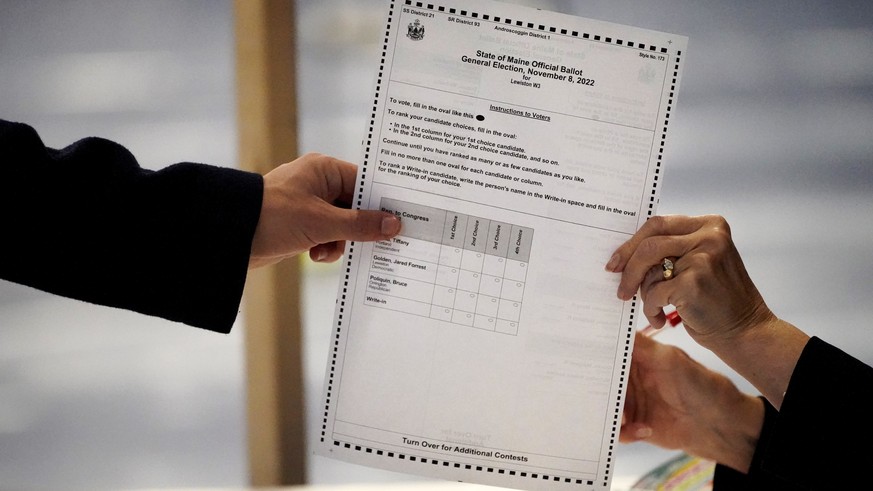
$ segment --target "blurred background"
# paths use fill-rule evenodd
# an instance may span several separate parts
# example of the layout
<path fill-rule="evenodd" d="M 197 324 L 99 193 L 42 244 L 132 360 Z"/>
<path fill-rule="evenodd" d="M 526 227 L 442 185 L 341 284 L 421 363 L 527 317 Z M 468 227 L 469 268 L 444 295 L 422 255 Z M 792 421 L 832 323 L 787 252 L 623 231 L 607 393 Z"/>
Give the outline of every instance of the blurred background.
<path fill-rule="evenodd" d="M 660 212 L 686 214 L 718 213 L 726 216 L 753 279 L 775 313 L 868 363 L 873 363 L 873 32 L 873 4 L 863 1 L 703 1 L 529 0 L 511 2 L 689 36 L 690 43 L 666 160 Z M 226 336 L 121 311 L 91 306 L 0 280 L 0 489 L 113 489 L 246 486 L 247 480 L 242 321 Z M 232 1 L 228 0 L 0 0 L 0 118 L 33 124 L 49 146 L 62 147 L 84 136 L 103 136 L 127 146 L 148 169 L 186 160 L 235 167 L 237 151 Z M 386 0 L 299 0 L 295 30 L 299 39 L 300 152 L 320 152 L 358 161 Z M 304 331 L 307 406 L 312 407 L 320 395 L 338 275 L 337 265 L 317 265 L 304 260 Z M 312 483 L 378 482 L 415 480 L 408 476 L 373 470 L 312 456 L 308 464 Z M 619 446 L 616 474 L 636 476 L 674 454 L 641 444 Z M 697 359 L 729 374 L 742 388 L 754 391 L 711 355 L 689 343 L 683 331 L 677 329 L 658 338 L 684 347 Z"/>

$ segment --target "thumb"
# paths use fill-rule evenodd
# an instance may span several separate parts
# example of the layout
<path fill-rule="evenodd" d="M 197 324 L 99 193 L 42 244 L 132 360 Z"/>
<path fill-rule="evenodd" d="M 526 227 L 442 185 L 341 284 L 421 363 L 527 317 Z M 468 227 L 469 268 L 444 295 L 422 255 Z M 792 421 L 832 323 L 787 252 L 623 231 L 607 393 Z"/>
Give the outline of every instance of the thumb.
<path fill-rule="evenodd" d="M 391 213 L 373 210 L 353 210 L 334 208 L 335 212 L 333 231 L 333 236 L 327 239 L 332 240 L 375 241 L 388 239 L 393 237 L 401 231 L 401 220 Z"/>

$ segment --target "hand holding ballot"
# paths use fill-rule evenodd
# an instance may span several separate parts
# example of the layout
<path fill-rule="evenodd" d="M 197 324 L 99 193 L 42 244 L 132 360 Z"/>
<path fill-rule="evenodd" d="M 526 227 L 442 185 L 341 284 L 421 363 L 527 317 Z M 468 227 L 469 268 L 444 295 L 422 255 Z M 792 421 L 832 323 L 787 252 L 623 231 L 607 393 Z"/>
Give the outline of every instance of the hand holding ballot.
<path fill-rule="evenodd" d="M 400 220 L 391 214 L 369 210 L 350 210 L 355 188 L 357 168 L 354 164 L 321 154 L 310 153 L 274 169 L 264 176 L 264 195 L 259 222 L 255 231 L 249 265 L 253 268 L 278 262 L 308 250 L 311 258 L 316 261 L 332 262 L 338 259 L 344 251 L 345 240 L 382 240 L 392 238 L 400 229 Z"/>
<path fill-rule="evenodd" d="M 605 269 L 622 273 L 618 291 L 618 298 L 629 300 L 639 291 L 643 304 L 643 311 L 654 327 L 661 327 L 666 319 L 663 308 L 669 304 L 675 307 L 693 338 L 705 346 L 718 339 L 738 335 L 741 330 L 751 329 L 773 317 L 746 271 L 744 264 L 731 239 L 730 227 L 723 217 L 715 215 L 691 217 L 675 216 L 654 216 L 646 222 L 634 236 L 617 249 Z M 672 276 L 667 282 L 661 273 L 661 264 L 666 257 L 672 261 Z"/>
<path fill-rule="evenodd" d="M 873 368 L 820 339 L 807 334 L 770 311 L 748 275 L 723 217 L 713 215 L 696 217 L 666 216 L 653 218 L 617 250 L 605 269 L 622 274 L 618 297 L 629 298 L 638 288 L 647 306 L 645 312 L 653 323 L 663 322 L 663 306 L 674 305 L 691 337 L 718 356 L 758 389 L 764 397 L 757 398 L 739 391 L 731 381 L 691 359 L 684 351 L 638 334 L 635 341 L 620 439 L 624 443 L 643 440 L 668 449 L 676 449 L 717 462 L 714 483 L 716 489 L 861 489 L 868 483 L 864 470 L 873 456 L 873 451 L 855 444 L 873 436 L 872 432 L 852 423 L 867 420 L 867 403 L 873 396 Z M 661 264 L 665 257 L 672 261 L 671 274 L 665 275 Z M 842 422 L 853 425 L 851 431 L 843 430 Z"/>
<path fill-rule="evenodd" d="M 664 323 L 663 306 L 674 305 L 687 331 L 695 341 L 712 351 L 760 390 L 776 408 L 780 406 L 793 369 L 809 337 L 794 326 L 777 318 L 767 306 L 748 274 L 731 236 L 729 225 L 723 217 L 715 215 L 693 217 L 681 216 L 658 216 L 651 219 L 630 239 L 617 249 L 607 266 L 607 270 L 621 273 L 621 282 L 618 289 L 618 298 L 630 299 L 638 289 L 644 305 L 643 311 L 655 327 Z M 671 258 L 674 267 L 671 279 L 665 279 L 659 272 L 663 258 Z"/>

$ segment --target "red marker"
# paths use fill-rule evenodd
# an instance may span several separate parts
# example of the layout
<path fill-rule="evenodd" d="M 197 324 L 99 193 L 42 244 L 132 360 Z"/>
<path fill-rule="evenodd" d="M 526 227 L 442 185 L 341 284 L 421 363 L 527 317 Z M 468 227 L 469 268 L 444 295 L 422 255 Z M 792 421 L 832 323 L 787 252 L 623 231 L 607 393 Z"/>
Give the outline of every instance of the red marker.
<path fill-rule="evenodd" d="M 666 325 L 663 327 L 674 327 L 683 321 L 682 320 L 678 312 L 674 310 L 666 314 Z M 663 328 L 658 329 L 650 325 L 648 325 L 639 331 L 645 336 L 653 336 L 657 333 L 664 330 Z"/>

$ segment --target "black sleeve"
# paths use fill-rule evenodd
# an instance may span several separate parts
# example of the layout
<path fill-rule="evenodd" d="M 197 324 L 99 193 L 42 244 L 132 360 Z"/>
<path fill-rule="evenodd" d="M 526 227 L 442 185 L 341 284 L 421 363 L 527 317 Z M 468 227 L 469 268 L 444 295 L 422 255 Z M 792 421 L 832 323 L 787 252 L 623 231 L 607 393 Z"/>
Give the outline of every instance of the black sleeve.
<path fill-rule="evenodd" d="M 88 137 L 60 150 L 48 149 L 30 126 L 0 120 L 0 224 L 4 238 L 0 242 L 0 278 L 71 298 L 155 316 L 219 332 L 229 332 L 239 310 L 253 236 L 260 213 L 264 182 L 259 174 L 195 163 L 178 163 L 158 171 L 144 170 L 124 147 L 104 139 Z"/>
<path fill-rule="evenodd" d="M 765 472 L 761 472 L 760 463 L 765 445 L 761 443 L 768 441 L 770 437 L 770 433 L 776 424 L 779 414 L 776 410 L 764 397 L 760 397 L 764 404 L 765 410 L 765 416 L 758 444 L 748 474 L 741 473 L 729 467 L 719 464 L 715 468 L 713 487 L 713 491 L 763 491 L 796 490 L 807 489 L 803 487 L 799 487 L 784 481 L 777 476 L 770 475 Z"/>
<path fill-rule="evenodd" d="M 844 489 L 865 489 L 869 486 L 868 467 L 873 460 L 873 451 L 868 443 L 873 436 L 869 419 L 869 405 L 873 398 L 873 368 L 814 336 L 804 349 L 792 376 L 780 411 L 768 410 L 764 425 L 751 466 L 746 487 L 720 487 L 716 473 L 715 490 L 720 491 L 732 489 L 800 489 L 821 490 Z"/>

